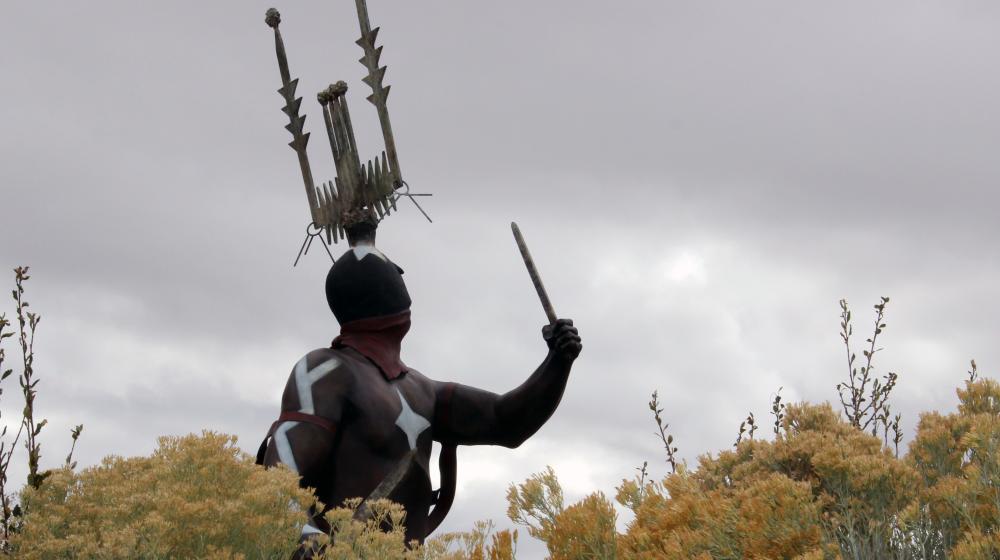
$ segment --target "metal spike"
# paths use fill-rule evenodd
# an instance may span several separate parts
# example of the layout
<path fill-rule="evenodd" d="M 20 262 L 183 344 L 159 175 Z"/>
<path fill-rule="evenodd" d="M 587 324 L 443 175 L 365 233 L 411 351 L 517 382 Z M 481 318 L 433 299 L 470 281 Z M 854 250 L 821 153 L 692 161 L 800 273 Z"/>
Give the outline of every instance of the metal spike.
<path fill-rule="evenodd" d="M 278 89 L 278 91 L 286 100 L 286 107 L 282 109 L 287 113 L 289 113 L 289 108 L 292 107 L 291 112 L 297 112 L 299 108 L 299 104 L 301 98 L 296 99 L 295 95 L 297 87 L 298 79 L 290 81 L 288 85 Z"/>
<path fill-rule="evenodd" d="M 346 102 L 346 98 L 342 97 L 336 101 L 336 105 L 338 139 L 347 150 L 348 160 L 350 162 L 352 170 L 356 171 L 357 167 L 358 155 L 350 122 L 348 107 Z"/>
<path fill-rule="evenodd" d="M 355 43 L 360 45 L 364 49 L 366 49 L 366 54 L 361 57 L 358 62 L 367 67 L 368 63 L 369 56 L 372 56 L 374 59 L 373 64 L 378 66 L 382 52 L 383 46 L 374 47 L 374 43 L 372 46 L 375 48 L 372 50 L 372 54 L 368 54 L 367 49 L 367 42 L 360 40 Z"/>
<path fill-rule="evenodd" d="M 397 211 L 396 205 L 396 201 L 397 197 L 393 195 L 396 187 L 395 185 L 389 185 L 389 188 L 383 193 L 387 201 L 387 205 L 391 207 L 393 211 Z M 384 150 L 381 155 L 382 157 L 383 165 L 388 166 L 387 154 Z"/>
<path fill-rule="evenodd" d="M 328 219 L 327 215 L 328 205 L 328 201 L 325 196 L 322 188 L 318 187 L 316 189 L 315 187 L 319 219 L 316 223 L 327 223 Z"/>
<path fill-rule="evenodd" d="M 324 104 L 322 108 L 323 112 L 324 121 L 327 131 L 332 154 L 335 164 L 339 165 L 340 160 L 342 157 L 342 149 L 338 146 L 333 127 L 333 117 L 331 113 L 329 104 Z"/>
<path fill-rule="evenodd" d="M 336 99 L 331 104 L 331 118 L 332 130 L 337 144 L 342 150 L 342 160 L 348 160 L 354 155 L 350 153 L 350 144 L 348 139 L 344 130 L 344 125 L 342 115 L 342 99 Z M 338 167 L 338 174 L 340 174 L 341 161 L 337 161 Z"/>
<path fill-rule="evenodd" d="M 374 48 L 380 28 L 377 27 L 366 32 L 364 27 L 367 23 L 367 20 L 361 23 L 362 27 L 362 34 L 360 38 L 356 40 L 356 44 L 357 44 L 367 51 L 370 48 Z M 364 19 L 368 19 L 366 15 Z"/>
<path fill-rule="evenodd" d="M 335 180 L 338 191 L 337 204 L 334 220 L 338 223 L 341 219 L 344 212 L 349 206 L 353 204 L 352 199 L 352 194 L 349 189 L 345 189 L 343 179 L 338 176 Z"/>
<path fill-rule="evenodd" d="M 289 117 L 293 140 L 289 145 L 297 154 L 310 209 L 311 218 L 315 221 L 318 217 L 316 195 L 314 191 L 314 184 L 306 150 L 308 139 L 308 134 L 303 132 L 302 128 L 304 121 L 298 117 L 299 102 L 294 99 L 294 94 L 298 81 L 291 79 L 289 67 L 282 36 L 279 27 L 281 19 L 278 11 L 273 8 L 267 11 L 265 18 L 267 25 L 273 29 L 274 34 L 276 54 L 278 61 L 282 85 L 279 91 L 286 103 L 284 110 Z"/>
<path fill-rule="evenodd" d="M 379 164 L 378 158 L 374 158 L 368 162 L 372 167 L 373 171 L 372 180 L 369 185 L 368 194 L 368 200 L 369 204 L 373 204 L 378 195 L 378 186 L 381 180 L 383 172 Z"/>
<path fill-rule="evenodd" d="M 284 127 L 287 130 L 295 136 L 301 134 L 303 129 L 304 124 L 305 116 L 298 117 L 292 116 L 294 117 L 290 117 L 290 123 Z"/>
<path fill-rule="evenodd" d="M 370 204 L 371 200 L 371 193 L 373 189 L 374 184 L 377 179 L 372 161 L 370 159 L 368 162 L 368 179 L 367 186 L 365 194 L 365 201 L 366 205 Z"/>
<path fill-rule="evenodd" d="M 382 169 L 383 170 L 382 179 L 379 183 L 378 193 L 380 197 L 383 197 L 394 192 L 391 183 L 391 176 L 385 152 L 383 151 L 379 162 Z"/>
<path fill-rule="evenodd" d="M 343 175 L 348 188 L 355 190 L 359 187 L 356 183 L 359 172 L 360 162 L 345 96 L 341 96 L 333 101 L 335 120 L 335 127 L 339 144 L 345 147 L 345 155 L 343 167 L 338 166 L 338 175 Z"/>
<path fill-rule="evenodd" d="M 360 183 L 357 190 L 355 191 L 356 199 L 354 206 L 358 206 L 362 205 L 362 197 L 364 186 L 368 183 L 369 179 L 369 175 L 367 166 L 361 164 L 360 169 L 359 177 L 360 179 Z"/>
<path fill-rule="evenodd" d="M 287 99 L 291 99 L 294 98 L 298 83 L 298 78 L 285 82 L 282 87 L 277 90 L 279 94 L 280 94 Z"/>
<path fill-rule="evenodd" d="M 305 154 L 305 150 L 311 133 L 305 133 L 298 137 L 288 144 L 295 151 L 300 153 Z M 308 179 L 312 181 L 311 170 L 308 175 Z M 310 189 L 312 188 L 310 185 Z"/>
<path fill-rule="evenodd" d="M 328 203 L 325 218 L 325 222 L 327 234 L 327 241 L 332 243 L 331 232 L 331 225 L 337 221 L 337 216 L 338 212 L 336 195 L 333 189 L 333 182 L 331 181 L 323 186 Z"/>
<path fill-rule="evenodd" d="M 341 100 L 343 107 L 343 119 L 346 131 L 348 132 L 348 137 L 350 144 L 350 149 L 353 154 L 355 154 L 355 162 L 359 162 L 358 155 L 357 157 L 358 151 L 354 133 L 347 104 L 346 97 Z M 360 163 L 356 163 L 355 170 L 356 170 Z"/>
<path fill-rule="evenodd" d="M 364 83 L 374 88 L 373 82 L 381 84 L 382 81 L 387 68 L 386 66 L 382 66 L 376 70 L 373 74 L 370 74 L 362 79 Z"/>
<path fill-rule="evenodd" d="M 365 0 L 356 0 L 361 36 L 357 43 L 362 47 L 365 55 L 362 60 L 369 73 L 367 83 L 372 89 L 372 95 L 367 99 L 374 104 L 377 110 L 390 165 L 389 172 L 392 177 L 392 185 L 397 186 L 403 181 L 401 173 L 393 134 L 386 104 L 389 88 L 382 83 L 386 67 L 379 67 L 379 61 L 381 54 L 381 50 L 375 47 L 379 28 L 371 29 Z"/>
<path fill-rule="evenodd" d="M 382 102 L 384 103 L 385 99 L 387 99 L 389 91 L 392 86 L 384 86 L 382 89 Z M 376 94 L 372 94 L 368 96 L 367 95 L 366 100 L 370 102 L 378 108 L 379 104 L 376 100 Z"/>

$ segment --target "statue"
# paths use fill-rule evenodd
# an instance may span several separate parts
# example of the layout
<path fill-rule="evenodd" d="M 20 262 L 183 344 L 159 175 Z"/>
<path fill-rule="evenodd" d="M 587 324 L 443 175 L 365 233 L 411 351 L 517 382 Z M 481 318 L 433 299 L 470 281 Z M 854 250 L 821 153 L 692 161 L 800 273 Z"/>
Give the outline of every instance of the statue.
<path fill-rule="evenodd" d="M 345 100 L 346 84 L 339 82 L 319 94 L 337 170 L 336 181 L 314 188 L 305 149 L 309 134 L 303 132 L 295 91 L 297 80 L 291 80 L 278 26 L 281 16 L 269 9 L 266 21 L 274 30 L 287 115 L 307 192 L 312 219 L 299 258 L 316 237 L 329 250 L 327 243 L 346 238 L 350 248 L 335 260 L 326 278 L 326 299 L 342 330 L 329 347 L 311 351 L 294 365 L 282 397 L 281 412 L 258 451 L 258 462 L 267 466 L 282 463 L 301 475 L 303 486 L 313 487 L 322 503 L 335 507 L 350 498 L 365 498 L 355 517 L 366 517 L 366 502 L 385 497 L 401 504 L 406 509 L 406 538 L 421 541 L 440 524 L 454 499 L 457 445 L 500 445 L 512 448 L 519 446 L 545 423 L 559 404 L 573 363 L 582 349 L 580 337 L 571 320 L 556 318 L 517 226 L 512 224 L 516 240 L 550 322 L 541 331 L 547 350 L 545 358 L 520 386 L 502 395 L 456 383 L 435 381 L 400 360 L 401 343 L 410 327 L 410 299 L 400 267 L 374 246 L 378 224 L 404 195 L 417 204 L 401 176 L 385 103 L 389 87 L 381 85 L 385 67 L 377 67 L 381 48 L 373 46 L 378 29 L 369 29 L 364 0 L 356 0 L 362 32 L 363 62 L 370 71 L 365 81 L 374 91 L 368 99 L 377 107 L 387 151 L 366 166 L 360 164 Z M 321 512 L 313 511 L 303 530 L 298 558 L 310 558 L 314 536 L 330 532 Z M 432 492 L 428 465 L 433 441 L 441 443 L 440 463 L 442 488 Z"/>

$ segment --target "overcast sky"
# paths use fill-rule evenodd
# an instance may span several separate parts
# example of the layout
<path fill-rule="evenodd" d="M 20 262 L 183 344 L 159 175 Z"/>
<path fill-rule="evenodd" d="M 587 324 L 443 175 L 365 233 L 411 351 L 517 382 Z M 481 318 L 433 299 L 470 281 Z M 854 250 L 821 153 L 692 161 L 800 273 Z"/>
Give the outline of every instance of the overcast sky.
<path fill-rule="evenodd" d="M 891 297 L 877 371 L 901 375 L 892 402 L 910 436 L 921 410 L 953 410 L 970 357 L 990 376 L 1000 365 L 998 232 L 1000 157 L 1000 4 L 989 0 L 780 2 L 369 0 L 373 25 L 381 26 L 392 120 L 404 175 L 435 221 L 429 225 L 409 203 L 379 229 L 379 247 L 406 270 L 415 322 L 402 351 L 405 361 L 430 376 L 504 392 L 520 383 L 545 355 L 540 328 L 545 319 L 509 232 L 511 219 L 522 227 L 559 315 L 575 319 L 585 343 L 560 409 L 543 429 L 520 449 L 460 448 L 459 495 L 444 529 L 468 529 L 475 519 L 491 518 L 505 528 L 505 487 L 552 464 L 572 499 L 613 488 L 646 459 L 657 477 L 667 471 L 645 402 L 658 389 L 682 458 L 730 447 L 740 421 L 752 410 L 766 427 L 770 400 L 780 386 L 785 400 L 831 401 L 847 367 L 838 334 L 840 297 L 855 309 L 857 343 L 870 331 L 871 307 L 882 294 Z M 66 455 L 71 425 L 86 425 L 76 455 L 83 466 L 110 454 L 147 454 L 158 436 L 210 429 L 239 435 L 241 447 L 252 452 L 277 414 L 281 390 L 295 361 L 339 332 L 322 293 L 329 258 L 315 250 L 293 269 L 308 213 L 294 151 L 288 148 L 272 35 L 262 19 L 271 2 L 72 2 L 6 3 L 0 54 L 0 262 L 7 293 L 17 264 L 33 267 L 28 298 L 43 317 L 37 338 L 38 412 L 51 421 L 43 433 L 43 465 L 54 466 Z M 382 150 L 375 112 L 366 101 L 353 1 L 279 3 L 293 78 L 299 76 L 314 176 L 327 181 L 334 173 L 313 93 L 343 78 L 363 158 Z M 16 381 L 7 379 L 2 404 L 6 421 L 20 411 Z"/>

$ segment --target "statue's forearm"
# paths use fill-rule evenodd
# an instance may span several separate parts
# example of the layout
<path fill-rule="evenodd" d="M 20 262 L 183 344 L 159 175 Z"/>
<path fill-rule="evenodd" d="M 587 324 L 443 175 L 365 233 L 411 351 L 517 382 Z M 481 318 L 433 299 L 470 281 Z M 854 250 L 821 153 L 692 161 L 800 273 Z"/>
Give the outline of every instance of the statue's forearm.
<path fill-rule="evenodd" d="M 572 365 L 582 349 L 579 334 L 570 319 L 558 319 L 555 324 L 546 326 L 542 332 L 550 350 L 543 362 L 520 386 L 502 395 L 476 388 L 452 383 L 437 383 L 435 426 L 435 439 L 448 443 L 464 445 L 501 445 L 516 448 L 541 428 L 558 406 L 563 395 Z"/>
<path fill-rule="evenodd" d="M 546 358 L 527 380 L 515 389 L 501 396 L 496 403 L 495 411 L 499 430 L 500 444 L 512 447 L 517 447 L 536 432 L 551 416 L 556 409 L 562 397 L 571 368 L 571 362 L 564 359 L 557 353 L 550 351 Z"/>

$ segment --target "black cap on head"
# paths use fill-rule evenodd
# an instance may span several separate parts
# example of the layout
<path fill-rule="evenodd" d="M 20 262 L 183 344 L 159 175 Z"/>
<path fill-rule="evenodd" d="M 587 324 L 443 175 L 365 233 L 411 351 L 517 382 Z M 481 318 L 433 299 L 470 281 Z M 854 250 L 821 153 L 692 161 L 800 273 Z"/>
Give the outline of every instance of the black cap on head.
<path fill-rule="evenodd" d="M 331 310 L 341 325 L 356 320 L 395 314 L 408 310 L 412 303 L 402 277 L 402 270 L 372 245 L 359 244 L 345 252 L 332 266 L 326 278 L 326 297 Z"/>

